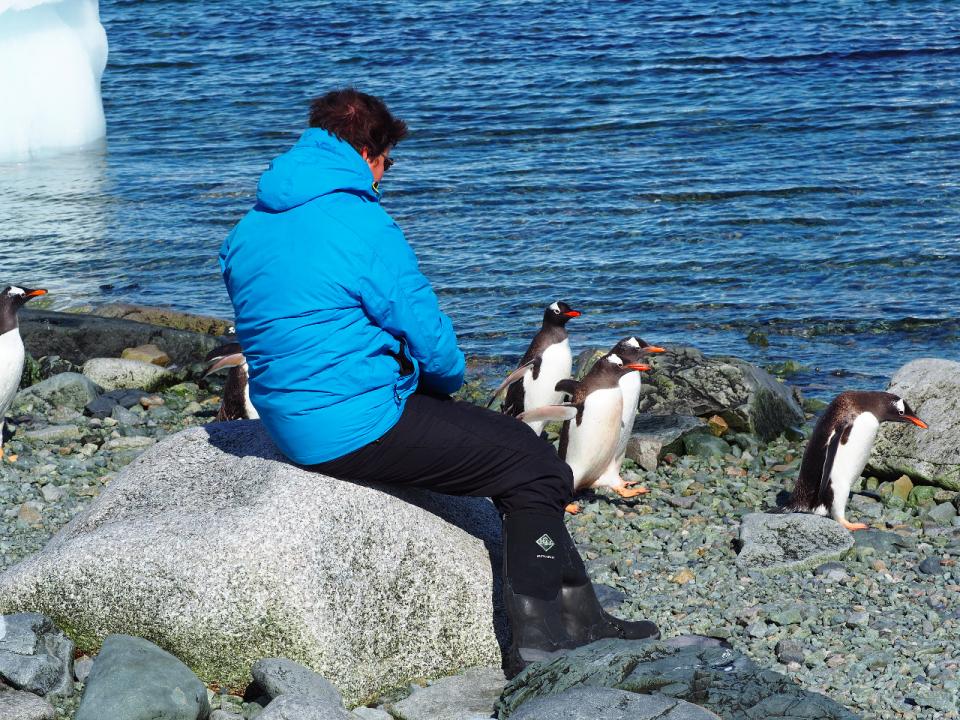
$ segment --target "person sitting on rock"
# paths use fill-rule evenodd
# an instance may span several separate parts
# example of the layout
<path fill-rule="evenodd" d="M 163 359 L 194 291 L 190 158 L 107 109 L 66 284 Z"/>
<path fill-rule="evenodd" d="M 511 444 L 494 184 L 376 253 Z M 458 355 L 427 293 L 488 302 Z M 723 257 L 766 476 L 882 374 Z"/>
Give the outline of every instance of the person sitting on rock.
<path fill-rule="evenodd" d="M 513 638 L 504 666 L 511 677 L 527 664 L 603 637 L 638 638 L 659 637 L 658 628 L 650 621 L 626 622 L 603 612 L 564 522 L 564 508 L 574 492 L 571 471 L 553 449 L 518 419 L 449 398 L 463 383 L 465 361 L 453 330 L 402 231 L 381 206 L 381 179 L 394 163 L 390 152 L 407 133 L 407 124 L 391 115 L 383 100 L 352 89 L 340 89 L 316 98 L 310 106 L 310 126 L 291 149 L 275 159 L 259 181 L 256 204 L 228 235 L 220 250 L 220 266 L 235 312 L 237 334 L 248 364 L 250 398 L 272 440 L 291 461 L 341 479 L 429 489 L 444 494 L 491 497 L 503 519 L 504 598 Z"/>

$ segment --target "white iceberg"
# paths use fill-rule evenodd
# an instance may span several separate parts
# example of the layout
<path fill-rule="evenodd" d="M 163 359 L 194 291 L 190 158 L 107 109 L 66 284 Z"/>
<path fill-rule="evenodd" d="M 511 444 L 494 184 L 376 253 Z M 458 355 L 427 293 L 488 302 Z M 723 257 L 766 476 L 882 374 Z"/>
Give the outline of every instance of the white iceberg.
<path fill-rule="evenodd" d="M 0 162 L 22 161 L 90 144 L 105 136 L 105 122 L 100 91 L 100 82 L 107 60 L 107 37 L 99 20 L 99 0 L 0 0 Z"/>

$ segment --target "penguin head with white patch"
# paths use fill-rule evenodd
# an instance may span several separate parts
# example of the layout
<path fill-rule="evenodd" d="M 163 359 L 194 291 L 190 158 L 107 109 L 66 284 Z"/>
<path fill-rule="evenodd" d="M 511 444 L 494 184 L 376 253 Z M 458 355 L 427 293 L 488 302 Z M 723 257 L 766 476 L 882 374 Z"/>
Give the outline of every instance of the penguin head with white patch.
<path fill-rule="evenodd" d="M 879 393 L 880 406 L 875 413 L 881 422 L 894 422 L 911 423 L 923 429 L 928 428 L 927 424 L 917 417 L 915 412 L 903 398 L 891 393 Z"/>
<path fill-rule="evenodd" d="M 649 354 L 664 353 L 665 349 L 658 346 L 651 345 L 642 339 L 635 336 L 631 336 L 621 340 L 612 348 L 610 352 L 618 355 L 627 362 L 638 362 L 643 357 Z"/>
<path fill-rule="evenodd" d="M 626 360 L 616 353 L 612 352 L 604 356 L 597 362 L 601 364 L 602 370 L 615 376 L 618 378 L 630 372 L 637 371 L 646 371 L 651 369 L 650 366 L 631 360 Z"/>
<path fill-rule="evenodd" d="M 4 288 L 0 293 L 0 333 L 17 328 L 17 311 L 27 302 L 35 297 L 41 296 L 47 293 L 47 289 L 31 289 L 11 285 Z"/>
<path fill-rule="evenodd" d="M 572 318 L 579 317 L 581 313 L 573 309 L 566 303 L 562 301 L 556 301 L 547 307 L 544 313 L 543 321 L 544 325 L 556 325 L 563 326 Z"/>

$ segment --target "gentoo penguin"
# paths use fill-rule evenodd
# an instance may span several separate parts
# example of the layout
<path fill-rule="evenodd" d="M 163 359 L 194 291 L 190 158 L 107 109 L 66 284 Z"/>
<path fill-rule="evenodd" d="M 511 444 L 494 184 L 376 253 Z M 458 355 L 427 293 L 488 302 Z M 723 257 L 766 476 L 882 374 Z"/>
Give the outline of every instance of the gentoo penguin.
<path fill-rule="evenodd" d="M 502 412 L 515 416 L 545 406 L 556 405 L 562 401 L 563 395 L 555 389 L 558 382 L 570 377 L 572 368 L 572 356 L 565 324 L 571 319 L 582 315 L 564 302 L 557 301 L 546 307 L 541 327 L 526 351 L 517 369 L 508 376 L 493 394 L 487 404 L 488 408 L 504 388 L 509 388 L 501 408 Z M 538 435 L 542 431 L 545 421 L 527 419 L 527 423 Z"/>
<path fill-rule="evenodd" d="M 225 367 L 230 367 L 223 390 L 221 403 L 217 417 L 217 421 L 224 421 L 242 419 L 259 419 L 259 414 L 250 400 L 248 382 L 248 367 L 240 345 L 235 342 L 217 347 L 209 353 L 206 359 L 208 366 L 204 377 Z"/>
<path fill-rule="evenodd" d="M 0 458 L 3 458 L 3 432 L 5 424 L 5 414 L 19 387 L 25 360 L 25 350 L 19 331 L 17 312 L 29 300 L 47 293 L 46 289 L 31 289 L 8 285 L 0 294 Z"/>
<path fill-rule="evenodd" d="M 881 422 L 897 422 L 912 423 L 921 428 L 928 428 L 903 399 L 891 393 L 848 391 L 836 396 L 817 423 L 803 456 L 799 476 L 787 510 L 829 515 L 850 531 L 864 529 L 868 525 L 848 522 L 845 517 L 845 510 L 851 486 L 864 470 Z"/>
<path fill-rule="evenodd" d="M 570 403 L 533 409 L 520 416 L 526 423 L 530 420 L 564 420 L 559 446 L 560 457 L 572 468 L 574 479 L 574 490 L 580 490 L 593 485 L 607 469 L 617 450 L 623 415 L 623 396 L 619 382 L 624 375 L 637 371 L 650 370 L 649 366 L 634 362 L 626 362 L 615 353 L 610 353 L 600 358 L 581 381 L 566 379 L 559 382 L 555 389 L 571 396 Z"/>
<path fill-rule="evenodd" d="M 620 469 L 624 460 L 628 443 L 631 436 L 639 402 L 641 385 L 641 373 L 630 372 L 621 376 L 619 382 L 623 397 L 622 425 L 616 451 L 607 468 L 593 485 L 610 487 L 626 498 L 648 492 L 645 487 L 627 488 L 631 483 L 625 483 L 620 474 Z M 650 354 L 666 352 L 663 347 L 651 345 L 639 337 L 631 336 L 618 342 L 610 352 L 617 355 L 626 363 L 640 363 L 644 357 Z"/>

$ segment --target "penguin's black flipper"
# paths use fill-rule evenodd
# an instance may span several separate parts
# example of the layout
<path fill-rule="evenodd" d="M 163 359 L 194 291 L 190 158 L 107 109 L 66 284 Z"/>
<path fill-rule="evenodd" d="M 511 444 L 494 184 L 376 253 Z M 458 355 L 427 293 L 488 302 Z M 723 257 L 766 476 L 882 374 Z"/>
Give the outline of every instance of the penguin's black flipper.
<path fill-rule="evenodd" d="M 495 400 L 499 394 L 514 383 L 521 379 L 528 368 L 530 368 L 538 363 L 539 357 L 522 364 L 515 370 L 508 375 L 492 394 L 485 407 L 489 408 Z"/>
<path fill-rule="evenodd" d="M 841 443 L 847 440 L 852 429 L 852 424 L 848 423 L 836 429 L 831 436 L 828 442 L 823 467 L 821 474 L 819 490 L 817 497 L 822 498 L 826 492 L 830 485 L 830 479 L 836 455 Z"/>

